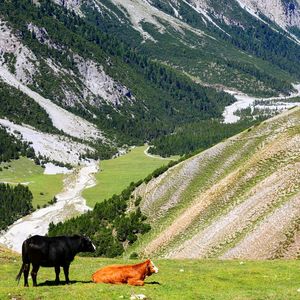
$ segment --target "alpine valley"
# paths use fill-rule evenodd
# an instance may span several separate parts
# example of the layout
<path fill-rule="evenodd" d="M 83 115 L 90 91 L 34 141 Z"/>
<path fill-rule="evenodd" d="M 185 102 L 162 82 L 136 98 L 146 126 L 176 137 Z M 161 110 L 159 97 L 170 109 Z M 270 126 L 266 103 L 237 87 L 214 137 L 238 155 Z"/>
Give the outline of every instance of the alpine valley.
<path fill-rule="evenodd" d="M 130 257 L 155 255 L 167 258 L 241 258 L 246 259 L 297 258 L 300 252 L 299 197 L 300 148 L 299 113 L 300 99 L 300 0 L 56 0 L 0 0 L 0 213 L 6 217 L 0 220 L 0 243 L 20 252 L 22 240 L 31 234 L 88 234 L 97 246 L 96 255 L 112 257 L 124 254 Z M 7 202 L 1 205 L 1 194 L 19 204 L 7 209 Z"/>

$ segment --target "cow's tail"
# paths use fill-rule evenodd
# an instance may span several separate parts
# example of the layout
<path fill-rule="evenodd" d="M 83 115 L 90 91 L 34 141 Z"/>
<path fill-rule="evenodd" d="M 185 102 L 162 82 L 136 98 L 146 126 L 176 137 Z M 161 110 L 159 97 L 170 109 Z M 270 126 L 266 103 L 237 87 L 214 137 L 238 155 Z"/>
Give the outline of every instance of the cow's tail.
<path fill-rule="evenodd" d="M 25 240 L 22 245 L 22 265 L 18 274 L 16 277 L 16 281 L 18 281 L 18 285 L 20 280 L 21 278 L 21 277 L 26 265 L 26 263 L 28 260 L 27 254 L 26 256 L 28 249 L 27 251 L 28 245 L 28 240 Z"/>
<path fill-rule="evenodd" d="M 17 276 L 16 277 L 16 281 L 18 281 L 18 285 L 21 278 L 23 271 L 24 271 L 25 263 L 23 262 L 19 272 Z"/>

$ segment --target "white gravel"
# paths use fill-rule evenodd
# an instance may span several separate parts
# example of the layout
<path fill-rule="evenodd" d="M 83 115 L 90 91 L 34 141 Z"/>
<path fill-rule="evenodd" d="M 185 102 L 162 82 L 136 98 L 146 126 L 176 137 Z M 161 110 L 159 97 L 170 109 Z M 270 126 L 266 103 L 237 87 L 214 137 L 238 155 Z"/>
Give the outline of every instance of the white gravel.
<path fill-rule="evenodd" d="M 66 177 L 64 184 L 65 190 L 61 193 L 57 195 L 57 203 L 48 207 L 38 210 L 33 213 L 18 220 L 8 228 L 8 229 L 5 233 L 0 235 L 0 243 L 15 251 L 21 253 L 21 249 L 23 241 L 30 236 L 37 235 L 45 235 L 48 231 L 49 224 L 52 222 L 56 223 L 68 219 L 70 216 L 83 213 L 90 209 L 86 204 L 85 200 L 81 195 L 82 191 L 87 188 L 91 187 L 95 185 L 95 180 L 93 174 L 98 171 L 98 161 L 93 161 L 78 169 L 74 170 L 74 172 Z"/>
<path fill-rule="evenodd" d="M 151 5 L 150 1 L 132 0 L 112 0 L 112 2 L 120 8 L 124 13 L 129 18 L 133 28 L 139 32 L 145 40 L 147 39 L 156 42 L 156 41 L 148 32 L 143 29 L 143 23 L 147 23 L 151 24 L 155 26 L 158 32 L 163 33 L 167 30 L 168 24 L 172 27 L 177 31 L 184 35 L 184 30 L 188 30 L 192 32 L 201 37 L 205 35 L 202 31 L 194 28 L 176 18 L 169 15 Z M 99 4 L 102 1 L 96 0 Z"/>
<path fill-rule="evenodd" d="M 0 78 L 6 83 L 20 90 L 26 94 L 39 104 L 39 105 L 45 109 L 52 121 L 54 126 L 58 129 L 63 131 L 71 136 L 87 140 L 100 139 L 104 139 L 100 131 L 96 127 L 96 126 L 87 121 L 82 118 L 75 115 L 62 108 L 28 88 L 27 86 L 23 84 L 11 73 L 4 67 L 0 65 Z"/>
<path fill-rule="evenodd" d="M 87 149 L 94 151 L 91 147 L 73 141 L 68 138 L 61 136 L 52 134 L 44 133 L 37 131 L 32 127 L 18 125 L 5 119 L 0 119 L 0 125 L 4 126 L 8 132 L 12 133 L 18 138 L 22 140 L 27 142 L 31 142 L 36 154 L 40 153 L 42 155 L 54 160 L 65 163 L 76 164 L 80 161 L 80 154 L 85 154 Z"/>
<path fill-rule="evenodd" d="M 229 93 L 235 97 L 237 101 L 230 105 L 226 107 L 225 108 L 223 115 L 224 119 L 224 123 L 234 123 L 236 122 L 241 118 L 233 113 L 241 109 L 245 109 L 252 105 L 255 101 L 255 100 L 264 101 L 277 100 L 279 101 L 284 99 L 288 99 L 300 96 L 300 84 L 296 84 L 298 85 L 293 85 L 294 87 L 297 91 L 289 96 L 283 96 L 266 98 L 262 98 L 252 97 L 242 93 L 229 90 L 225 90 L 225 92 Z M 278 106 L 278 109 L 286 109 L 293 106 L 300 105 L 300 103 L 289 103 L 287 102 L 283 104 Z M 275 104 L 271 106 L 255 106 L 258 108 L 265 108 L 276 109 L 276 108 Z"/>
<path fill-rule="evenodd" d="M 72 172 L 73 171 L 65 167 L 61 167 L 53 164 L 54 163 L 46 163 L 45 165 L 44 174 L 47 175 L 63 174 L 67 174 Z"/>

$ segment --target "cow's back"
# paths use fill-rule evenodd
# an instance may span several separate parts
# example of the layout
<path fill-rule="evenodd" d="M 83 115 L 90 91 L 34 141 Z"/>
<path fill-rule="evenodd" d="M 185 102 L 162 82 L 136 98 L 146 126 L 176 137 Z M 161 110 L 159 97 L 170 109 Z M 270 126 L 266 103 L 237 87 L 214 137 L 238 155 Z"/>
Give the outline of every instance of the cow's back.
<path fill-rule="evenodd" d="M 73 253 L 70 248 L 69 242 L 67 237 L 47 237 L 36 235 L 31 237 L 25 241 L 26 245 L 27 251 L 26 255 L 31 262 L 45 267 L 52 267 L 58 265 L 62 265 L 67 262 L 71 262 L 74 258 Z"/>

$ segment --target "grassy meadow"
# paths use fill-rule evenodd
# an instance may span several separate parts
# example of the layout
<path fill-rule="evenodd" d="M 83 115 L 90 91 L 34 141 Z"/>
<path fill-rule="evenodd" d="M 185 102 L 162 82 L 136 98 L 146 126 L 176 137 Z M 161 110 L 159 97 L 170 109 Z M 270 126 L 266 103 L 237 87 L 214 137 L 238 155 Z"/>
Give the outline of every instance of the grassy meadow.
<path fill-rule="evenodd" d="M 174 157 L 169 159 L 162 159 L 159 157 L 149 157 L 144 152 L 147 148 L 147 146 L 134 147 L 129 153 L 114 159 L 100 161 L 100 171 L 95 175 L 97 183 L 96 186 L 86 190 L 83 192 L 83 196 L 86 200 L 88 205 L 92 207 L 98 202 L 101 202 L 109 198 L 114 194 L 118 194 L 132 182 L 138 181 L 144 178 L 156 169 L 168 163 L 172 159 L 178 159 L 178 157 Z"/>
<path fill-rule="evenodd" d="M 147 156 L 144 152 L 148 146 L 140 146 L 132 149 L 129 153 L 117 158 L 108 160 L 104 160 L 100 162 L 100 171 L 95 175 L 97 184 L 94 188 L 86 189 L 83 193 L 83 197 L 86 198 L 88 205 L 92 207 L 97 203 L 109 198 L 114 194 L 118 194 L 132 182 L 137 181 L 144 178 L 156 169 L 166 164 L 172 159 L 178 159 L 178 157 L 173 157 L 169 159 L 162 159 L 158 156 L 153 157 Z M 37 204 L 41 207 L 53 198 L 57 194 L 61 192 L 63 188 L 63 174 L 51 175 L 43 175 L 44 169 L 33 162 L 32 160 L 23 157 L 17 160 L 14 160 L 8 163 L 0 163 L 2 170 L 0 173 L 0 182 L 4 182 L 12 184 L 22 183 L 28 185 L 33 194 L 33 206 L 37 208 Z"/>
<path fill-rule="evenodd" d="M 23 157 L 17 160 L 14 160 L 8 163 L 1 163 L 0 166 L 3 169 L 0 172 L 0 182 L 12 183 L 13 184 L 21 183 L 28 184 L 30 189 L 33 194 L 33 206 L 36 207 L 40 205 L 41 207 L 49 201 L 52 200 L 55 195 L 62 191 L 63 187 L 63 176 L 65 176 L 61 174 L 53 175 L 43 175 L 44 169 L 37 165 L 31 160 Z M 7 169 L 4 167 L 8 167 Z"/>
<path fill-rule="evenodd" d="M 287 300 L 300 299 L 300 274 L 299 261 L 243 261 L 191 260 L 153 260 L 159 268 L 159 273 L 147 278 L 143 287 L 135 287 L 119 285 L 95 284 L 91 282 L 91 274 L 101 267 L 106 265 L 118 263 L 135 263 L 135 260 L 76 257 L 70 268 L 71 285 L 64 285 L 64 281 L 59 287 L 54 284 L 55 273 L 53 268 L 40 268 L 38 275 L 38 287 L 32 287 L 32 280 L 29 279 L 30 288 L 23 288 L 23 276 L 18 286 L 15 277 L 19 270 L 21 263 L 20 256 L 8 252 L 4 252 L 0 251 L 0 299 L 16 299 L 20 300 L 47 299 L 51 300 L 86 299 L 130 299 L 132 294 L 144 294 L 149 299 L 172 299 L 177 300 L 188 299 L 251 300 L 267 299 L 272 300 Z M 64 276 L 61 271 L 61 279 L 64 280 Z"/>

